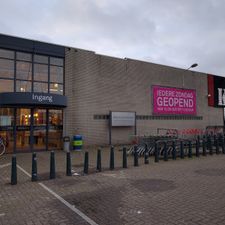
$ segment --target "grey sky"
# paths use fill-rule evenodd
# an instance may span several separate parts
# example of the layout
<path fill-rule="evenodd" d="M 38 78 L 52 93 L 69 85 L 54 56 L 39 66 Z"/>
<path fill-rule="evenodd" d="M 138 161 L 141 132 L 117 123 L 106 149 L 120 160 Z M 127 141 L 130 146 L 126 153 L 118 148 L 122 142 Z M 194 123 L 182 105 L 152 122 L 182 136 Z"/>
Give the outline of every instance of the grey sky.
<path fill-rule="evenodd" d="M 218 75 L 225 76 L 225 0 L 109 0 L 13 0 L 1 1 L 0 14 L 0 33 L 12 35 L 69 46 L 95 51 L 97 53 L 123 58 L 131 58 L 136 59 L 183 68 L 187 68 L 194 63 L 200 64 L 194 70 Z"/>

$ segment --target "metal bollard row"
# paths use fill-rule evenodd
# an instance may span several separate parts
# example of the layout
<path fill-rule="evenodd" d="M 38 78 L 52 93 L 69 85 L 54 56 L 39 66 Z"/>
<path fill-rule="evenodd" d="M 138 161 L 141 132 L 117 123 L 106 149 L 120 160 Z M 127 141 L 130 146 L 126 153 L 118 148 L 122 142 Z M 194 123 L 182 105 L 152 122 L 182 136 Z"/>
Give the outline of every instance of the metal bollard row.
<path fill-rule="evenodd" d="M 199 135 L 195 141 L 187 140 L 174 140 L 154 141 L 154 150 L 151 155 L 153 155 L 155 163 L 159 163 L 160 157 L 165 161 L 167 161 L 171 158 L 176 161 L 178 155 L 182 160 L 186 157 L 191 158 L 193 157 L 193 148 L 195 151 L 195 157 L 199 158 L 201 154 L 202 156 L 213 155 L 215 151 L 217 155 L 221 153 L 225 155 L 225 141 L 223 135 L 219 136 L 209 136 L 203 136 L 202 140 Z M 11 185 L 17 185 L 17 168 L 16 155 L 12 155 L 11 174 Z M 56 179 L 55 152 L 51 150 L 50 155 L 50 166 L 49 179 Z M 35 152 L 32 155 L 32 160 L 31 181 L 34 182 L 38 180 L 37 163 L 37 156 Z M 72 176 L 71 161 L 71 156 L 70 152 L 66 152 L 66 176 Z M 112 145 L 110 148 L 110 154 L 109 169 L 114 171 L 115 167 L 115 155 L 114 148 Z M 133 163 L 134 167 L 139 167 L 139 156 L 138 147 L 136 144 L 133 148 Z M 88 174 L 89 170 L 89 153 L 85 151 L 84 158 L 84 164 L 83 173 L 84 175 Z M 140 150 L 144 153 L 144 164 L 149 164 L 149 160 L 150 154 L 148 144 L 144 144 L 144 149 Z M 127 157 L 128 152 L 126 147 L 123 147 L 122 152 L 122 168 L 128 168 Z M 96 172 L 101 172 L 102 168 L 101 149 L 98 149 L 97 154 Z M 202 153 L 200 153 L 201 149 Z"/>

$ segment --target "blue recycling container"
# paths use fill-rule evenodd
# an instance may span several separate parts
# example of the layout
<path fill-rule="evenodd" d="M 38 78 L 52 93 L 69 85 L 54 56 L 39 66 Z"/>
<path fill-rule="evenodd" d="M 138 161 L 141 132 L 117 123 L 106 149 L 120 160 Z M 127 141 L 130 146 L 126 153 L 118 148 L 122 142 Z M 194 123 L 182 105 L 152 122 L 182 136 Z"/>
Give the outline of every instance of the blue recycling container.
<path fill-rule="evenodd" d="M 73 137 L 73 150 L 77 150 L 78 151 L 82 149 L 83 142 L 82 137 L 81 135 L 76 135 L 74 136 Z"/>

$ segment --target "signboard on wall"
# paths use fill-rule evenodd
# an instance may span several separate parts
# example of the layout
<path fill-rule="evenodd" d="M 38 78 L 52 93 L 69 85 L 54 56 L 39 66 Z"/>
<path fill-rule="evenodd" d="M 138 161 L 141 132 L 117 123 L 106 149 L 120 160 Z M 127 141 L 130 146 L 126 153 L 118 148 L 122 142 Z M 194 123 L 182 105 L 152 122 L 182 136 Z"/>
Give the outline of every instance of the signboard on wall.
<path fill-rule="evenodd" d="M 153 98 L 153 114 L 160 115 L 175 115 L 179 114 L 184 115 L 196 115 L 196 91 L 191 89 L 184 89 L 167 87 L 159 86 L 152 86 Z"/>
<path fill-rule="evenodd" d="M 136 115 L 135 112 L 111 112 L 111 125 L 112 127 L 119 126 L 135 126 L 135 119 Z"/>
<path fill-rule="evenodd" d="M 36 93 L 22 92 L 3 92 L 5 93 L 0 93 L 0 106 L 13 106 L 17 105 L 22 106 L 37 106 L 56 107 L 66 107 L 67 105 L 67 97 L 65 96 L 56 94 L 40 93 L 34 92 Z"/>

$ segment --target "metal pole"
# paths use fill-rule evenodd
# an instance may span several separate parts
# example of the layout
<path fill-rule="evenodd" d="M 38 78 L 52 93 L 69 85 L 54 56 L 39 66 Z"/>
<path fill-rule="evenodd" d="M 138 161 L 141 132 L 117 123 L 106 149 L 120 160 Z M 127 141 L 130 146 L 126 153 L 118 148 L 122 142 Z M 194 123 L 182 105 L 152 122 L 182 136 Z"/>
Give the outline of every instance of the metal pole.
<path fill-rule="evenodd" d="M 112 121 L 112 113 L 110 110 L 109 115 L 109 145 L 111 145 L 111 133 L 112 123 L 111 119 Z"/>

